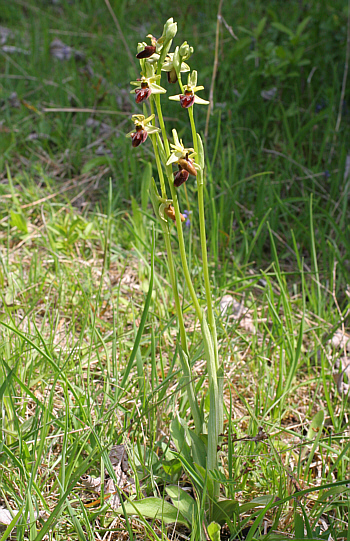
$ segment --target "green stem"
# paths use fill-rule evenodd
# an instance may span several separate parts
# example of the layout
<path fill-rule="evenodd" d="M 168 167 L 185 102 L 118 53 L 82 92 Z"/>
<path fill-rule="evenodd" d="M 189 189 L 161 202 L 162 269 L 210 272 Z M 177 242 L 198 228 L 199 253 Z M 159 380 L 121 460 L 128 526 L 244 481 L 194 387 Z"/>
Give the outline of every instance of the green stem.
<path fill-rule="evenodd" d="M 215 319 L 213 310 L 209 272 L 207 253 L 207 245 L 205 227 L 204 198 L 204 186 L 203 171 L 199 170 L 197 176 L 198 198 L 198 202 L 200 229 L 200 237 L 202 256 L 203 273 L 208 311 L 208 327 L 204 319 L 202 326 L 202 331 L 206 353 L 209 383 L 210 401 L 210 407 L 208 423 L 208 446 L 207 469 L 209 471 L 218 467 L 217 458 L 217 447 L 219 440 L 219 435 L 222 431 L 223 427 L 223 400 L 222 377 L 222 370 L 219 371 L 219 364 L 217 338 Z M 192 105 L 188 110 L 192 133 L 193 145 L 198 161 L 198 142 Z M 214 480 L 212 497 L 209 503 L 209 516 L 212 516 L 214 508 L 214 503 L 219 498 L 220 492 L 220 484 Z"/>
<path fill-rule="evenodd" d="M 178 290 L 174 263 L 171 245 L 169 224 L 161 223 L 166 246 L 168 267 L 173 294 L 179 326 L 180 339 L 182 351 L 180 356 L 180 360 L 186 383 L 186 388 L 189 402 L 194 422 L 196 434 L 200 434 L 203 430 L 203 423 L 195 393 L 189 361 L 189 353 L 188 349 L 187 338 Z M 160 160 L 156 136 L 152 134 L 151 138 L 156 159 L 157 168 L 162 190 L 162 197 L 167 198 L 162 167 Z"/>
<path fill-rule="evenodd" d="M 186 333 L 184 325 L 183 314 L 181 308 L 180 299 L 178 294 L 177 283 L 171 245 L 169 225 L 162 224 L 162 226 L 167 252 L 169 273 L 172 286 L 175 303 L 179 324 L 182 353 L 180 356 L 180 360 L 186 383 L 186 388 L 195 427 L 195 432 L 198 434 L 202 433 L 203 429 L 203 423 L 195 393 L 189 361 L 189 356 Z"/>
<path fill-rule="evenodd" d="M 156 160 L 156 163 L 159 177 L 162 196 L 165 199 L 167 199 L 167 196 L 165 184 L 163 172 L 160 160 L 159 153 L 156 141 L 156 134 L 152 134 L 151 137 L 153 147 Z M 154 114 L 154 105 L 153 100 L 150 100 L 151 106 L 151 114 Z M 155 119 L 153 119 L 152 123 L 155 127 Z M 145 109 L 145 105 L 144 103 L 144 107 Z M 145 115 L 145 110 L 144 113 Z"/>
<path fill-rule="evenodd" d="M 166 170 L 172 197 L 176 220 L 176 224 L 181 260 L 185 279 L 199 321 L 202 322 L 203 317 L 203 313 L 198 301 L 192 282 L 187 262 L 186 253 L 181 220 L 177 194 L 174 184 L 173 178 L 172 165 L 166 167 Z M 160 96 L 156 94 L 155 100 L 159 122 L 162 132 L 164 145 L 167 157 L 170 157 L 170 148 L 166 133 L 160 102 Z"/>
<path fill-rule="evenodd" d="M 198 200 L 200 231 L 200 237 L 202 257 L 203 271 L 205 289 L 208 311 L 208 323 L 213 342 L 215 358 L 216 369 L 217 371 L 219 367 L 218 352 L 216 327 L 214 314 L 213 310 L 209 271 L 207 253 L 207 244 L 205 226 L 204 197 L 204 188 L 203 171 L 199 170 L 197 176 Z M 193 144 L 196 155 L 195 160 L 198 159 L 198 143 L 193 111 L 193 106 L 187 109 L 188 110 L 192 133 Z"/>

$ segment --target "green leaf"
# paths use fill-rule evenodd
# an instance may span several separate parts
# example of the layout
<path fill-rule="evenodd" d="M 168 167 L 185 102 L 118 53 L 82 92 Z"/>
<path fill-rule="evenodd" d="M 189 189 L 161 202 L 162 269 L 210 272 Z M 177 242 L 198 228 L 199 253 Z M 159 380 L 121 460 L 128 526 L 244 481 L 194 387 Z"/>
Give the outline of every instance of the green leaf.
<path fill-rule="evenodd" d="M 177 416 L 171 423 L 170 431 L 171 435 L 176 447 L 179 452 L 187 461 L 192 463 L 191 451 L 189 444 L 186 440 L 186 434 L 185 429 L 181 422 L 180 418 Z"/>
<path fill-rule="evenodd" d="M 11 227 L 15 227 L 23 233 L 27 234 L 28 232 L 27 224 L 25 219 L 22 213 L 14 212 L 16 211 L 11 210 L 10 214 L 11 222 Z"/>
<path fill-rule="evenodd" d="M 169 486 L 165 489 L 167 493 L 171 499 L 173 504 L 178 510 L 187 520 L 190 524 L 194 524 L 194 517 L 196 508 L 195 505 L 195 501 L 188 493 L 188 492 L 182 489 L 178 486 Z"/>
<path fill-rule="evenodd" d="M 238 514 L 239 506 L 237 500 L 225 499 L 214 502 L 212 520 L 222 525 L 227 522 L 233 518 L 233 514 Z"/>
<path fill-rule="evenodd" d="M 177 459 L 172 459 L 174 460 L 164 461 L 162 462 L 162 466 L 165 473 L 171 477 L 174 483 L 174 478 L 175 476 L 179 476 L 181 471 L 182 471 L 182 466 L 181 462 Z"/>
<path fill-rule="evenodd" d="M 178 523 L 189 527 L 189 523 L 179 511 L 179 510 L 168 502 L 155 497 L 150 497 L 141 500 L 124 503 L 125 512 L 129 515 L 138 515 L 141 517 L 148 518 L 154 520 L 156 519 L 161 521 L 166 524 L 171 523 Z M 120 514 L 124 514 L 121 507 L 115 511 Z"/>
<path fill-rule="evenodd" d="M 141 207 L 143 211 L 146 211 L 149 197 L 149 189 L 151 184 L 152 176 L 152 165 L 149 161 L 147 163 L 144 170 L 141 182 Z"/>
<path fill-rule="evenodd" d="M 80 541 L 84 541 L 87 540 L 80 522 L 77 517 L 75 511 L 72 507 L 68 501 L 67 503 L 67 507 L 68 511 L 73 523 L 75 530 Z"/>
<path fill-rule="evenodd" d="M 158 149 L 160 158 L 164 166 L 166 165 L 167 159 L 163 143 L 161 138 L 158 132 L 157 131 L 156 136 Z"/>
<path fill-rule="evenodd" d="M 152 236 L 151 261 L 151 271 L 150 275 L 149 290 L 145 302 L 144 309 L 142 315 L 141 320 L 135 340 L 133 348 L 126 368 L 124 374 L 122 381 L 119 388 L 122 390 L 124 390 L 127 381 L 135 359 L 141 340 L 142 335 L 146 321 L 148 312 L 150 305 L 152 296 L 154 275 L 154 263 L 155 241 L 155 235 L 153 229 Z"/>
<path fill-rule="evenodd" d="M 254 29 L 254 34 L 255 38 L 258 38 L 262 33 L 265 27 L 267 21 L 267 17 L 263 17 L 259 22 L 255 30 Z"/>
<path fill-rule="evenodd" d="M 274 22 L 270 24 L 272 26 L 278 30 L 290 36 L 290 38 L 292 38 L 294 37 L 294 33 L 287 27 L 281 23 L 277 22 Z"/>
<path fill-rule="evenodd" d="M 205 164 L 204 149 L 202 140 L 199 134 L 197 132 L 198 151 L 197 162 L 200 166 L 203 171 Z"/>
<path fill-rule="evenodd" d="M 14 528 L 17 522 L 21 516 L 22 512 L 24 508 L 24 505 L 22 505 L 22 506 L 18 511 L 14 511 L 14 516 L 12 520 L 6 529 L 1 538 L 0 541 L 6 541 L 9 537 L 10 534 Z"/>
<path fill-rule="evenodd" d="M 91 170 L 103 165 L 109 165 L 113 159 L 109 156 L 105 155 L 107 156 L 101 156 L 90 160 L 83 166 L 82 170 L 82 174 L 84 174 L 90 172 Z"/>
<path fill-rule="evenodd" d="M 240 506 L 239 507 L 239 514 L 243 514 L 252 509 L 255 509 L 259 507 L 263 508 L 270 504 L 274 497 L 270 495 L 265 495 L 253 499 L 253 500 L 247 503 Z"/>
<path fill-rule="evenodd" d="M 219 524 L 215 522 L 211 522 L 207 528 L 209 537 L 211 541 L 220 541 L 220 529 L 221 529 Z"/>
<path fill-rule="evenodd" d="M 144 234 L 143 221 L 143 217 L 142 213 L 139 208 L 139 206 L 136 200 L 132 195 L 131 197 L 131 204 L 133 215 L 133 221 L 135 229 L 138 234 L 141 238 L 143 241 Z"/>
<path fill-rule="evenodd" d="M 315 453 L 318 447 L 320 438 L 321 438 L 324 421 L 324 410 L 319 410 L 311 421 L 307 436 L 308 440 L 315 440 L 310 451 L 305 469 L 306 475 L 308 475 L 309 469 Z M 308 450 L 308 446 L 303 448 L 301 456 L 304 457 Z"/>
<path fill-rule="evenodd" d="M 295 35 L 296 33 L 296 36 L 300 37 L 303 31 L 306 27 L 309 22 L 310 22 L 311 18 L 311 16 L 308 16 L 302 21 L 301 22 L 298 26 Z"/>
<path fill-rule="evenodd" d="M 0 388 L 0 400 L 2 400 L 3 395 L 7 387 L 11 381 L 12 377 L 15 372 L 17 368 L 18 361 L 17 361 L 14 367 L 9 371 L 4 380 Z"/>
<path fill-rule="evenodd" d="M 304 539 L 304 521 L 302 517 L 299 513 L 295 512 L 294 517 L 294 523 L 295 535 L 297 538 Z"/>
<path fill-rule="evenodd" d="M 231 61 L 235 56 L 238 56 L 243 49 L 247 47 L 251 44 L 251 38 L 247 36 L 242 38 L 232 46 L 230 53 L 230 57 Z"/>
<path fill-rule="evenodd" d="M 204 469 L 206 466 L 207 448 L 201 437 L 196 434 L 193 430 L 189 430 L 189 434 L 191 438 L 192 455 L 195 463 L 200 464 Z"/>
<path fill-rule="evenodd" d="M 324 410 L 319 410 L 313 418 L 310 424 L 310 426 L 307 435 L 307 439 L 312 440 L 314 440 L 317 435 L 323 427 L 324 421 Z"/>

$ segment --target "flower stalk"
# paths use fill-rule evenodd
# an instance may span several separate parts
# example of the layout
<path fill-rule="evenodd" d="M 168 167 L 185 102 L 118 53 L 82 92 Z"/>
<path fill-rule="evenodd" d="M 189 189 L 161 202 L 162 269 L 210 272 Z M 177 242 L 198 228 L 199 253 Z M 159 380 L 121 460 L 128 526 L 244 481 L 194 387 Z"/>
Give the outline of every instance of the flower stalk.
<path fill-rule="evenodd" d="M 152 143 L 161 193 L 159 196 L 156 183 L 153 178 L 150 194 L 153 206 L 164 236 L 169 274 L 177 317 L 180 341 L 179 358 L 185 380 L 188 399 L 197 436 L 207 433 L 207 477 L 211 477 L 211 471 L 218 468 L 217 448 L 223 427 L 223 370 L 219 361 L 217 337 L 210 282 L 205 225 L 204 202 L 204 169 L 205 165 L 203 145 L 196 129 L 193 111 L 194 105 L 209 105 L 208 101 L 195 94 L 205 88 L 197 85 L 197 72 L 191 69 L 186 62 L 193 52 L 193 48 L 185 42 L 172 53 L 170 48 L 178 26 L 171 17 L 165 24 L 161 37 L 157 39 L 150 35 L 151 45 L 144 42 L 139 42 L 136 55 L 140 62 L 141 78 L 130 83 L 136 87 L 133 91 L 137 105 L 143 103 L 144 115 L 133 115 L 132 119 L 136 128 L 127 134 L 131 139 L 133 148 L 147 143 L 148 136 Z M 192 375 L 188 343 L 178 287 L 171 241 L 171 228 L 175 225 L 183 273 L 187 289 L 195 312 L 201 326 L 208 375 L 210 403 L 209 416 L 205 423 L 196 395 L 196 390 Z M 195 179 L 197 183 L 200 237 L 207 315 L 201 305 L 192 280 L 188 264 L 183 226 L 191 211 L 188 204 L 186 219 L 181 213 L 177 190 L 185 183 Z M 168 136 L 162 111 L 161 96 L 168 91 L 160 85 L 162 72 L 167 74 L 168 83 L 172 84 L 178 82 L 181 94 L 170 96 L 171 100 L 180 102 L 181 107 L 188 110 L 193 144 L 193 148 L 188 148 L 179 140 L 176 130 L 172 130 L 173 143 L 169 143 Z M 207 486 L 208 500 L 208 516 L 211 521 L 215 502 L 219 497 L 220 484 L 212 479 Z M 182 85 L 181 76 L 183 72 L 188 72 L 187 85 Z M 146 118 L 146 103 L 148 99 L 151 109 L 151 115 Z M 193 457 L 197 456 L 198 450 L 193 442 Z M 173 166 L 178 168 L 174 175 Z"/>

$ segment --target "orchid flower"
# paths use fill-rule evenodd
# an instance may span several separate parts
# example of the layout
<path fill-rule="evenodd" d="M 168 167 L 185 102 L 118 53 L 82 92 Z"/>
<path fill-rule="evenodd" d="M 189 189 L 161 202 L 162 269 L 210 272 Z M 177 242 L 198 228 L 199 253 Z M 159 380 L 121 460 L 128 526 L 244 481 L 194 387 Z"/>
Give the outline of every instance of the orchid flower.
<path fill-rule="evenodd" d="M 197 176 L 197 169 L 199 169 L 199 165 L 194 163 L 192 159 L 196 154 L 193 148 L 185 148 L 181 140 L 179 140 L 178 135 L 176 129 L 172 130 L 174 140 L 174 144 L 170 144 L 171 149 L 172 147 L 171 153 L 166 163 L 168 165 L 175 163 L 179 164 L 180 169 L 183 169 L 193 176 Z"/>
<path fill-rule="evenodd" d="M 166 89 L 157 84 L 161 76 L 159 75 L 154 75 L 150 77 L 142 76 L 139 81 L 131 81 L 130 84 L 138 87 L 129 93 L 135 93 L 136 97 L 135 99 L 136 103 L 141 103 L 147 100 L 151 94 L 151 93 L 156 94 L 166 93 Z"/>
<path fill-rule="evenodd" d="M 175 95 L 168 98 L 171 100 L 180 101 L 182 107 L 185 108 L 191 107 L 195 103 L 206 105 L 208 105 L 210 101 L 204 100 L 196 95 L 195 93 L 200 90 L 202 90 L 205 88 L 202 86 L 197 86 L 197 72 L 194 70 L 188 77 L 188 84 L 184 86 L 184 94 Z"/>
<path fill-rule="evenodd" d="M 159 132 L 161 128 L 158 128 L 152 125 L 148 125 L 156 116 L 153 114 L 147 118 L 143 115 L 133 115 L 131 118 L 135 125 L 136 131 L 132 131 L 127 134 L 126 137 L 131 137 L 132 141 L 132 146 L 136 147 L 145 142 L 149 134 L 153 134 Z"/>

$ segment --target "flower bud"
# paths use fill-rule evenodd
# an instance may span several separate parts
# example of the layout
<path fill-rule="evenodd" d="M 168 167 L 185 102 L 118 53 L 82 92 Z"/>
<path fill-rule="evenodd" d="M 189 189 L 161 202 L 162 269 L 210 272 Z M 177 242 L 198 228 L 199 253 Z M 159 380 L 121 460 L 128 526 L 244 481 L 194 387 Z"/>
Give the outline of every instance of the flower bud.
<path fill-rule="evenodd" d="M 179 53 L 182 59 L 182 60 L 186 60 L 192 55 L 194 50 L 192 46 L 191 48 L 186 41 L 180 46 L 179 51 Z"/>
<path fill-rule="evenodd" d="M 181 168 L 185 170 L 190 174 L 196 177 L 197 175 L 197 171 L 195 168 L 194 163 L 192 159 L 188 157 L 188 154 L 186 154 L 186 158 L 179 158 L 178 163 Z"/>
<path fill-rule="evenodd" d="M 184 169 L 180 169 L 174 176 L 174 183 L 175 187 L 179 187 L 180 186 L 185 182 L 186 182 L 189 176 L 189 172 L 188 171 Z"/>
<path fill-rule="evenodd" d="M 177 23 L 173 22 L 173 18 L 171 18 L 165 23 L 164 27 L 163 34 L 165 41 L 169 41 L 173 39 L 175 36 L 177 32 Z"/>

